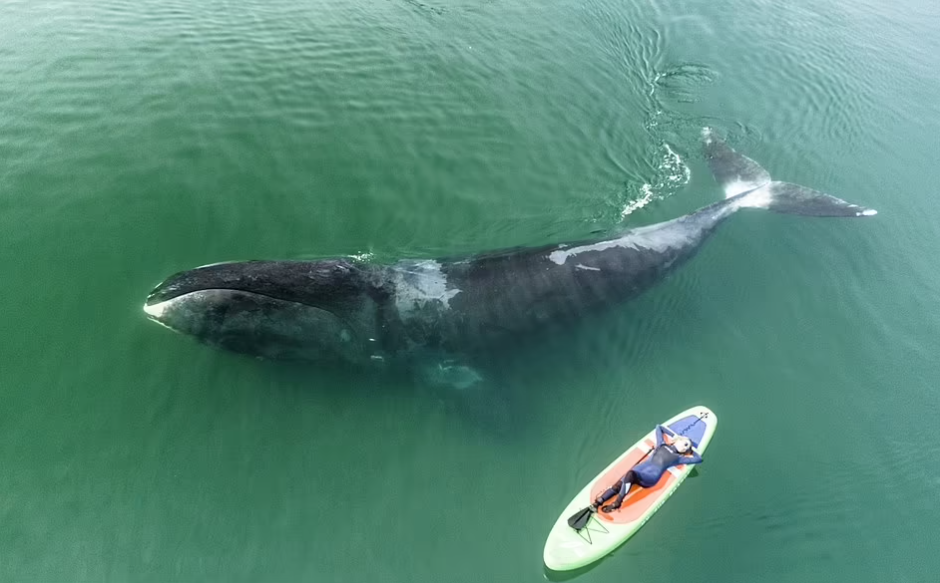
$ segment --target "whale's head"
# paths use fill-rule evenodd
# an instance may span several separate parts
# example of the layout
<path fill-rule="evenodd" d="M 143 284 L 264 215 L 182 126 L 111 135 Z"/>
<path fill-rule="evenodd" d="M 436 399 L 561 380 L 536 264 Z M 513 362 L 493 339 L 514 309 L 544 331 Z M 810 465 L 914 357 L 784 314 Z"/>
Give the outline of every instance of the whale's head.
<path fill-rule="evenodd" d="M 143 308 L 149 318 L 175 331 L 192 336 L 204 343 L 236 352 L 267 358 L 354 361 L 362 359 L 370 340 L 364 330 L 364 319 L 370 312 L 367 305 L 370 300 L 366 278 L 358 266 L 346 260 L 318 261 L 256 261 L 215 264 L 175 274 L 159 285 L 150 293 Z"/>

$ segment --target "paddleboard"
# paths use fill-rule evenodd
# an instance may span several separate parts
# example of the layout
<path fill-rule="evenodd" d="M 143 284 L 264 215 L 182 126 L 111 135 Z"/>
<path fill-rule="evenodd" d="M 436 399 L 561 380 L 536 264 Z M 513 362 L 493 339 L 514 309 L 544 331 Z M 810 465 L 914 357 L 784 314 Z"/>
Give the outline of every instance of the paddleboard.
<path fill-rule="evenodd" d="M 669 468 L 654 488 L 632 487 L 619 510 L 610 513 L 596 512 L 582 531 L 576 531 L 567 524 L 568 518 L 591 504 L 594 499 L 615 483 L 656 445 L 655 424 L 652 431 L 622 454 L 580 491 L 559 516 L 550 532 L 544 548 L 543 557 L 546 566 L 555 571 L 565 571 L 583 567 L 605 556 L 625 542 L 642 527 L 672 494 L 691 472 L 693 466 L 683 465 Z M 704 454 L 717 426 L 717 416 L 705 406 L 697 406 L 680 413 L 662 424 L 677 433 L 690 438 L 699 454 Z"/>

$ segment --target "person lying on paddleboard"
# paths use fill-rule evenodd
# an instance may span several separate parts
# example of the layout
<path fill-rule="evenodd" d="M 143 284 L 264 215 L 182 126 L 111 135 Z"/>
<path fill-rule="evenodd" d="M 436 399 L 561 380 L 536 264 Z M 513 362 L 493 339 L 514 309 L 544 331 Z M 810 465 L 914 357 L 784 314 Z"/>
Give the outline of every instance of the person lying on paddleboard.
<path fill-rule="evenodd" d="M 698 464 L 703 461 L 701 456 L 692 450 L 692 443 L 689 438 L 682 436 L 676 436 L 668 444 L 664 442 L 665 428 L 661 425 L 657 425 L 656 432 L 656 446 L 648 460 L 636 465 L 630 470 L 615 484 L 600 495 L 591 507 L 595 510 L 616 494 L 616 498 L 612 504 L 601 507 L 602 511 L 608 513 L 619 509 L 632 484 L 636 484 L 644 488 L 650 488 L 656 485 L 666 470 L 674 466 Z"/>

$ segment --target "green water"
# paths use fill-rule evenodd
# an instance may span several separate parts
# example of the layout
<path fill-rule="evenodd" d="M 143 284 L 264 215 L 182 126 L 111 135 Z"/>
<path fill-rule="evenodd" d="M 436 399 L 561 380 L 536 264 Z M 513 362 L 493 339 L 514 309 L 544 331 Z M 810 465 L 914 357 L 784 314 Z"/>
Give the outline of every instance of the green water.
<path fill-rule="evenodd" d="M 215 581 L 459 582 L 544 580 L 541 550 L 555 517 L 582 485 L 655 423 L 700 402 L 715 410 L 722 422 L 701 469 L 626 546 L 579 578 L 584 581 L 936 582 L 940 457 L 940 292 L 938 199 L 940 136 L 940 6 L 933 0 L 833 0 L 688 2 L 439 0 L 9 1 L 0 6 L 0 572 L 2 582 Z M 568 331 L 532 339 L 492 367 L 499 393 L 443 394 L 400 378 L 258 361 L 209 349 L 148 322 L 140 308 L 149 289 L 175 271 L 222 260 L 370 254 L 376 260 L 435 256 L 580 239 L 597 230 L 669 220 L 721 197 L 697 149 L 701 126 L 712 125 L 773 174 L 880 210 L 873 220 L 810 219 L 749 210 L 729 220 L 696 258 L 668 281 L 621 309 Z"/>

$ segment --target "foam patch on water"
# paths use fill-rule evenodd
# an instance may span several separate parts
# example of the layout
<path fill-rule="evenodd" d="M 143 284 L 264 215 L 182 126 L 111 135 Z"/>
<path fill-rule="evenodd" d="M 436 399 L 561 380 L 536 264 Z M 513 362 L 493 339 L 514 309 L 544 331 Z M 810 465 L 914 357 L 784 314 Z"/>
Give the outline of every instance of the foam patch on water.
<path fill-rule="evenodd" d="M 622 210 L 621 214 L 624 218 L 637 210 L 644 207 L 652 201 L 654 197 L 654 192 L 652 188 L 649 184 L 643 184 L 641 187 L 641 197 L 628 203 Z"/>
<path fill-rule="evenodd" d="M 689 182 L 691 173 L 689 168 L 682 159 L 667 143 L 662 143 L 661 155 L 656 174 L 651 182 L 645 183 L 640 187 L 640 196 L 626 205 L 621 212 L 622 217 L 626 217 L 639 209 L 644 207 L 655 200 L 660 200 L 673 194 Z"/>

